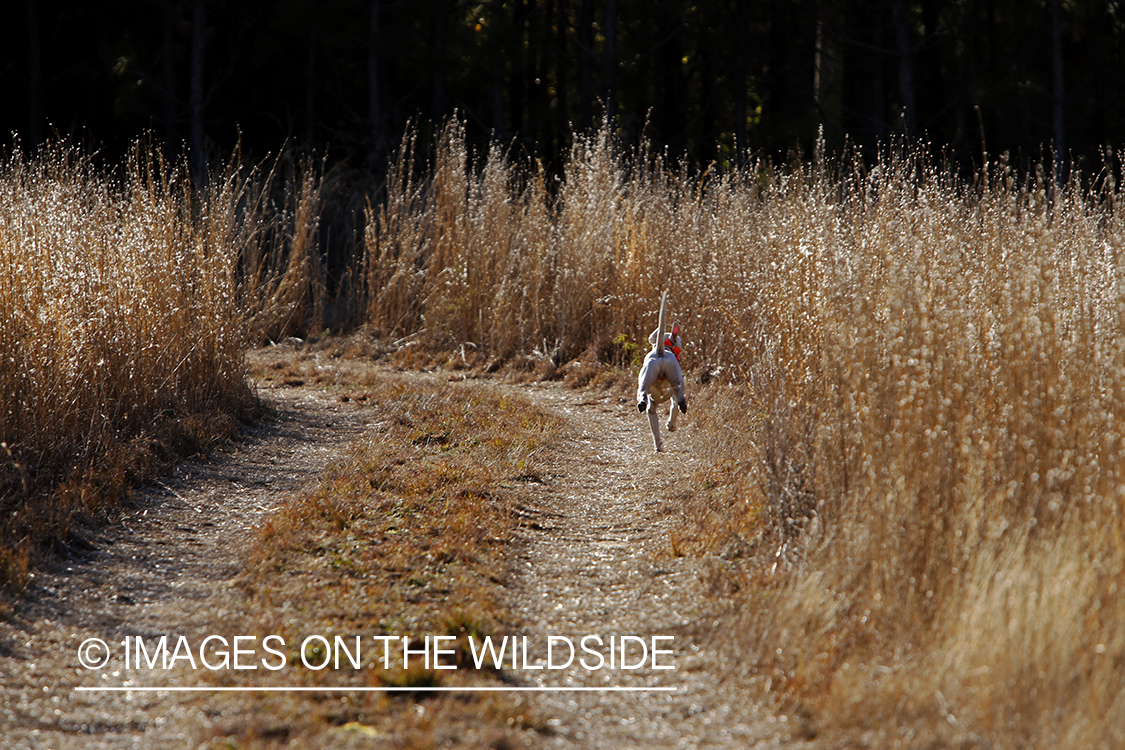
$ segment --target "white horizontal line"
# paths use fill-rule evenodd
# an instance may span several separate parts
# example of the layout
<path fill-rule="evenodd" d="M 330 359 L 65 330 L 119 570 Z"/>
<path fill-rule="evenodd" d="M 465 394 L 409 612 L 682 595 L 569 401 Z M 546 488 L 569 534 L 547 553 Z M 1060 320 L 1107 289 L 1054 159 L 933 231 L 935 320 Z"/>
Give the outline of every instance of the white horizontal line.
<path fill-rule="evenodd" d="M 78 686 L 74 690 L 84 692 L 658 692 L 673 692 L 677 690 L 676 686 L 646 687 L 615 686 L 599 687 L 566 687 L 515 686 L 421 687 L 352 687 L 248 686 L 212 687 L 198 686 L 115 686 L 93 687 Z"/>

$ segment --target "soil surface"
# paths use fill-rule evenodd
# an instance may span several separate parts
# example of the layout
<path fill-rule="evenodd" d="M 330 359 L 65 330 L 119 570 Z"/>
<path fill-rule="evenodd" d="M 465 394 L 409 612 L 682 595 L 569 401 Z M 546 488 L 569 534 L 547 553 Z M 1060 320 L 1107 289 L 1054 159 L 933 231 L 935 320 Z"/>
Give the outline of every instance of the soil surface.
<path fill-rule="evenodd" d="M 563 389 L 549 383 L 520 387 L 524 395 L 567 416 L 575 429 L 559 471 L 537 496 L 536 523 L 525 526 L 525 572 L 517 588 L 515 608 L 544 643 L 552 634 L 579 644 L 583 636 L 637 636 L 653 647 L 653 636 L 674 638 L 655 642 L 656 648 L 672 650 L 655 663 L 675 669 L 653 669 L 651 654 L 646 667 L 634 670 L 577 668 L 542 671 L 542 686 L 671 687 L 671 692 L 544 692 L 539 702 L 555 733 L 544 744 L 553 748 L 762 748 L 779 746 L 788 734 L 783 721 L 752 701 L 738 698 L 719 678 L 722 659 L 733 657 L 708 636 L 708 613 L 714 605 L 704 595 L 704 560 L 673 556 L 667 529 L 679 511 L 664 490 L 692 460 L 690 420 L 682 418 L 678 431 L 664 434 L 664 453 L 654 454 L 647 417 L 637 413 L 633 403 Z M 632 640 L 625 663 L 643 662 L 643 650 Z M 599 659 L 589 655 L 585 666 L 598 667 Z"/>
<path fill-rule="evenodd" d="M 233 602 L 228 583 L 236 577 L 250 532 L 282 499 L 313 480 L 336 453 L 378 419 L 377 413 L 337 399 L 326 391 L 306 385 L 272 389 L 262 396 L 279 415 L 207 462 L 186 461 L 164 480 L 137 492 L 133 509 L 89 538 L 93 548 L 37 573 L 16 615 L 0 625 L 0 748 L 174 748 L 194 746 L 213 722 L 226 721 L 222 694 L 93 693 L 74 690 L 102 679 L 141 686 L 167 679 L 160 671 L 109 672 L 81 668 L 78 648 L 90 637 L 118 645 L 126 636 L 177 634 L 199 639 Z M 529 737 L 531 743 L 552 748 L 790 747 L 785 721 L 732 691 L 718 679 L 726 652 L 708 636 L 708 601 L 704 594 L 705 560 L 673 556 L 667 530 L 677 508 L 663 493 L 676 472 L 692 461 L 690 413 L 678 432 L 665 436 L 665 453 L 654 455 L 646 419 L 618 398 L 551 384 L 501 385 L 567 417 L 571 425 L 565 449 L 527 508 L 516 553 L 523 572 L 511 589 L 511 608 L 525 620 L 532 664 L 545 664 L 547 636 L 564 636 L 577 644 L 583 636 L 636 636 L 665 650 L 656 663 L 675 669 L 652 670 L 652 654 L 642 669 L 587 669 L 577 664 L 566 670 L 520 671 L 547 687 L 675 687 L 667 692 L 545 692 L 531 694 L 547 730 Z M 625 655 L 634 663 L 642 657 L 634 639 Z"/>
<path fill-rule="evenodd" d="M 78 662 L 79 647 L 89 638 L 100 638 L 115 648 L 115 664 L 120 665 L 119 643 L 128 636 L 184 635 L 196 642 L 211 633 L 215 622 L 232 603 L 227 583 L 237 576 L 248 534 L 284 497 L 306 485 L 375 416 L 311 388 L 293 388 L 262 395 L 278 416 L 255 429 L 228 452 L 212 456 L 210 462 L 186 461 L 165 479 L 135 493 L 134 508 L 113 525 L 103 527 L 89 538 L 93 549 L 36 573 L 15 618 L 0 624 L 0 748 L 186 748 L 223 714 L 222 695 L 203 701 L 191 694 L 77 692 L 76 687 L 96 685 L 98 676 L 117 684 L 171 683 L 161 670 L 112 671 L 86 670 Z"/>

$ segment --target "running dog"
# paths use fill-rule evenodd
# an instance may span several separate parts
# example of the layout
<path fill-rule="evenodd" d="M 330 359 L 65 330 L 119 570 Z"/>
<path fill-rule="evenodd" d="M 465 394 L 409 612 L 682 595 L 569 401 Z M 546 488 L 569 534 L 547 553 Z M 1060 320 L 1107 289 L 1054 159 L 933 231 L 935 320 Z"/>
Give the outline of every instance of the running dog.
<path fill-rule="evenodd" d="M 670 332 L 664 332 L 667 290 L 662 295 L 657 327 L 648 338 L 653 348 L 645 357 L 638 379 L 637 405 L 640 412 L 647 412 L 656 452 L 661 452 L 663 446 L 659 426 L 658 408 L 675 396 L 675 400 L 670 409 L 667 427 L 670 432 L 676 430 L 677 410 L 686 414 L 687 408 L 683 375 L 679 359 L 681 339 L 681 328 L 678 322 L 674 323 Z"/>

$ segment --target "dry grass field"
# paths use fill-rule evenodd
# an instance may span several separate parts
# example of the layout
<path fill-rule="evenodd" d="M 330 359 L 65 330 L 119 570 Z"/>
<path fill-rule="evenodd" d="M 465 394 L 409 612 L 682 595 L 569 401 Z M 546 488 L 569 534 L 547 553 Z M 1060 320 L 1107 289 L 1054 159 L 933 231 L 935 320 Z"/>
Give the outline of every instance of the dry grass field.
<path fill-rule="evenodd" d="M 708 457 L 681 482 L 682 524 L 670 542 L 671 554 L 716 555 L 715 597 L 730 604 L 712 637 L 744 656 L 725 676 L 801 717 L 807 735 L 871 746 L 1119 747 L 1125 743 L 1125 598 L 1125 459 L 1125 236 L 1115 157 L 1087 181 L 1056 185 L 1042 170 L 1021 178 L 1000 158 L 966 181 L 930 155 L 890 150 L 877 160 L 815 158 L 783 169 L 761 165 L 736 173 L 687 174 L 653 155 L 620 152 L 606 131 L 576 140 L 565 175 L 557 180 L 511 160 L 498 147 L 472 157 L 459 124 L 447 125 L 432 164 L 419 168 L 408 137 L 385 196 L 370 205 L 362 256 L 353 268 L 369 334 L 398 349 L 400 360 L 549 373 L 566 360 L 628 368 L 652 325 L 660 290 L 669 289 L 673 315 L 684 324 L 693 448 Z M 251 338 L 294 332 L 295 321 L 314 318 L 323 287 L 310 232 L 319 198 L 315 176 L 290 179 L 290 209 L 274 214 L 235 170 L 202 197 L 189 191 L 178 172 L 137 156 L 121 182 L 102 176 L 75 155 L 59 150 L 32 162 L 9 156 L 0 175 L 0 378 L 6 403 L 0 418 L 0 477 L 6 512 L 4 578 L 16 582 L 42 539 L 65 540 L 70 517 L 96 511 L 104 493 L 83 472 L 127 471 L 125 457 L 166 418 L 191 431 L 191 413 L 237 414 L 247 400 L 241 354 Z M 411 499 L 429 496 L 374 458 L 356 456 L 378 503 L 391 491 L 454 537 L 485 532 Z M 328 479 L 324 495 L 288 512 L 346 529 L 362 518 Z M 429 436 L 454 446 L 469 440 L 452 424 Z M 287 222 L 286 241 L 261 239 L 269 222 Z M 50 476 L 50 502 L 28 505 Z"/>
<path fill-rule="evenodd" d="M 0 390 L 4 395 L 0 439 L 4 443 L 0 482 L 4 521 L 0 531 L 0 581 L 17 588 L 43 545 L 79 545 L 74 533 L 80 520 L 96 517 L 123 494 L 131 478 L 149 473 L 153 465 L 228 437 L 239 413 L 251 405 L 241 357 L 248 340 L 236 282 L 240 236 L 248 230 L 237 210 L 239 186 L 230 174 L 203 197 L 186 188 L 183 173 L 160 164 L 138 147 L 120 178 L 102 174 L 79 152 L 56 145 L 29 162 L 15 150 L 0 166 Z"/>
<path fill-rule="evenodd" d="M 686 362 L 699 381 L 711 381 L 696 412 L 699 448 L 714 458 L 710 469 L 686 480 L 683 535 L 673 540 L 677 550 L 710 550 L 734 561 L 725 587 L 741 592 L 716 641 L 740 646 L 745 680 L 761 685 L 817 729 L 838 730 L 878 745 L 926 746 L 978 742 L 1027 747 L 1118 747 L 1125 741 L 1123 698 L 1125 546 L 1122 536 L 1125 356 L 1125 237 L 1115 160 L 1089 181 L 1056 186 L 1041 170 L 1021 180 L 1002 157 L 965 182 L 927 155 L 890 151 L 873 164 L 854 158 L 732 174 L 686 175 L 656 158 L 618 152 L 605 132 L 577 141 L 565 176 L 556 184 L 509 161 L 496 148 L 474 163 L 456 123 L 448 127 L 431 174 L 418 182 L 406 156 L 367 234 L 368 322 L 389 338 L 416 335 L 434 346 L 479 352 L 496 364 L 525 353 L 626 364 L 651 326 L 660 289 L 670 288 L 674 314 L 686 325 Z"/>
<path fill-rule="evenodd" d="M 32 160 L 15 149 L 0 161 L 0 444 L 0 589 L 20 590 L 31 563 L 45 552 L 83 548 L 82 525 L 114 509 L 134 482 L 149 477 L 179 457 L 204 452 L 231 437 L 254 408 L 242 357 L 248 346 L 315 318 L 322 296 L 321 271 L 312 242 L 319 203 L 320 176 L 312 165 L 279 159 L 252 170 L 233 161 L 202 190 L 192 187 L 185 164 L 168 164 L 141 142 L 126 163 L 109 173 L 76 148 L 60 144 L 46 147 Z"/>

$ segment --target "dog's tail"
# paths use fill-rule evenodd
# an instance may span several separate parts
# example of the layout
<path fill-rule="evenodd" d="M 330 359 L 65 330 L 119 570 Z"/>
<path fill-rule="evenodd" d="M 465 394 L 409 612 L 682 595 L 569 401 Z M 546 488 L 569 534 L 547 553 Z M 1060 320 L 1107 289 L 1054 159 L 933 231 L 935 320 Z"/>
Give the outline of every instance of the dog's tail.
<path fill-rule="evenodd" d="M 660 310 L 658 319 L 657 338 L 656 344 L 658 357 L 663 357 L 665 352 L 664 347 L 664 334 L 665 320 L 666 304 L 668 293 L 666 289 L 662 295 Z"/>

